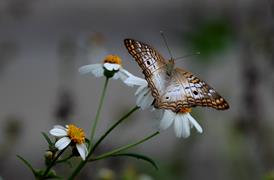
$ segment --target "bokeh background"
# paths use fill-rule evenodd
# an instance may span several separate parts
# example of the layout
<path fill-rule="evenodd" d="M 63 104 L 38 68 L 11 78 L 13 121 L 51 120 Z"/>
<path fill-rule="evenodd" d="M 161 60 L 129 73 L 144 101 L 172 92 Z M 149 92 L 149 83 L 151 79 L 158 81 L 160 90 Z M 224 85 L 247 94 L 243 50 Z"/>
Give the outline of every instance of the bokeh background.
<path fill-rule="evenodd" d="M 157 171 L 147 163 L 129 158 L 115 158 L 87 165 L 78 179 L 95 179 L 110 178 L 130 180 L 145 179 L 175 180 L 180 179 L 236 179 L 274 179 L 274 144 L 273 140 L 274 130 L 273 107 L 274 94 L 274 2 L 270 0 L 225 0 L 221 1 L 215 0 L 144 0 L 134 1 L 118 0 L 114 1 L 62 0 L 0 0 L 0 179 L 33 179 L 31 172 L 16 158 L 16 154 L 20 154 L 32 163 L 35 168 L 42 168 L 44 164 L 43 155 L 48 146 L 41 135 L 42 130 L 46 132 L 55 124 L 62 124 L 74 123 L 83 128 L 89 135 L 89 128 L 96 111 L 103 80 L 90 76 L 80 76 L 77 69 L 82 65 L 101 62 L 106 54 L 118 54 L 123 60 L 123 67 L 136 75 L 143 77 L 140 69 L 128 53 L 123 44 L 123 38 L 132 38 L 148 43 L 159 51 L 166 58 L 170 57 L 159 31 L 164 30 L 173 56 L 177 57 L 199 51 L 202 55 L 185 58 L 177 62 L 177 66 L 185 68 L 210 84 L 227 99 L 231 107 L 228 111 L 218 111 L 208 108 L 195 108 L 192 113 L 204 129 L 204 134 L 198 134 L 194 129 L 189 139 L 177 139 L 172 128 L 133 150 L 151 156 L 161 168 Z M 138 139 L 157 130 L 160 116 L 148 110 L 137 112 L 125 123 L 115 130 L 111 136 L 104 142 L 98 152 L 103 152 Z M 128 87 L 119 81 L 112 80 L 108 92 L 96 138 L 124 113 L 134 106 L 135 100 L 134 93 L 135 89 Z M 64 174 L 72 169 L 65 165 L 61 165 L 56 170 Z"/>

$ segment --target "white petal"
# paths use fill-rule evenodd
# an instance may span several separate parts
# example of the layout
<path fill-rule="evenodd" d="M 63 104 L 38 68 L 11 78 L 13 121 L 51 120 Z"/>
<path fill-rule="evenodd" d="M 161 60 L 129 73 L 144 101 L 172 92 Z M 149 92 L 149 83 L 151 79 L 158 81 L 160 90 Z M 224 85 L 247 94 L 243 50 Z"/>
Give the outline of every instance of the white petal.
<path fill-rule="evenodd" d="M 203 131 L 202 127 L 201 127 L 197 121 L 188 113 L 187 116 L 188 119 L 193 126 L 194 124 L 194 126 L 199 133 L 202 133 Z"/>
<path fill-rule="evenodd" d="M 82 75 L 83 74 L 91 73 L 97 77 L 100 77 L 104 75 L 104 71 L 103 66 L 102 64 L 89 64 L 91 65 L 86 65 L 81 67 L 80 69 L 79 67 L 79 71 Z"/>
<path fill-rule="evenodd" d="M 121 69 L 116 73 L 115 74 L 113 77 L 115 79 L 121 79 L 124 83 L 125 81 L 128 77 L 128 76 L 122 72 L 122 69 Z"/>
<path fill-rule="evenodd" d="M 151 107 L 152 104 L 154 100 L 154 96 L 153 98 L 151 94 L 149 94 L 146 96 L 145 97 L 140 104 L 141 109 L 143 110 L 148 108 Z"/>
<path fill-rule="evenodd" d="M 121 66 L 122 65 L 117 64 L 113 64 L 113 70 L 119 70 Z"/>
<path fill-rule="evenodd" d="M 67 129 L 63 126 L 59 125 L 54 125 L 54 128 L 57 128 L 65 130 Z"/>
<path fill-rule="evenodd" d="M 148 86 L 146 85 L 142 86 L 141 86 L 136 90 L 135 95 L 136 96 L 137 96 L 141 93 L 143 92 L 141 91 L 148 91 L 149 90 Z M 146 90 L 147 88 L 148 90 Z"/>
<path fill-rule="evenodd" d="M 175 118 L 174 127 L 175 133 L 178 138 L 182 137 L 183 126 L 180 116 L 176 115 Z"/>
<path fill-rule="evenodd" d="M 142 92 L 141 90 L 137 96 L 136 103 L 137 105 L 141 103 L 141 102 L 150 91 L 150 90 L 146 88 L 142 90 Z"/>
<path fill-rule="evenodd" d="M 116 72 L 112 78 L 116 80 L 120 78 L 118 77 L 120 77 L 118 73 L 120 73 L 118 72 L 120 71 Z"/>
<path fill-rule="evenodd" d="M 55 143 L 55 147 L 59 149 L 60 150 L 64 149 L 66 147 L 70 144 L 71 140 L 67 137 L 64 137 L 60 139 Z"/>
<path fill-rule="evenodd" d="M 50 134 L 57 137 L 62 137 L 67 135 L 67 132 L 65 128 L 63 127 L 59 128 L 61 127 L 56 127 L 56 126 L 48 132 L 50 133 Z"/>
<path fill-rule="evenodd" d="M 130 86 L 136 85 L 141 86 L 147 86 L 147 82 L 146 80 L 133 75 L 130 75 L 125 81 L 124 83 L 128 84 Z"/>
<path fill-rule="evenodd" d="M 76 144 L 76 147 L 82 159 L 85 160 L 86 156 L 88 155 L 88 151 L 86 145 L 84 144 Z"/>
<path fill-rule="evenodd" d="M 109 71 L 118 70 L 121 66 L 118 64 L 108 63 L 104 63 L 103 66 Z"/>
<path fill-rule="evenodd" d="M 181 115 L 181 114 L 177 116 L 180 118 L 182 125 L 182 132 L 181 136 L 184 138 L 186 138 L 190 136 L 190 124 L 186 116 L 185 115 Z"/>
<path fill-rule="evenodd" d="M 140 106 L 142 110 L 149 108 L 152 104 L 154 100 L 154 98 L 151 94 L 150 89 L 144 89 L 146 90 L 142 91 L 146 93 L 140 93 L 137 97 L 136 104 L 139 108 Z"/>
<path fill-rule="evenodd" d="M 173 122 L 176 115 L 176 113 L 175 113 L 170 110 L 165 110 L 162 118 L 160 124 L 160 128 L 163 129 L 163 130 L 169 128 L 172 123 Z"/>
<path fill-rule="evenodd" d="M 127 78 L 128 79 L 130 76 L 134 76 L 126 70 L 122 68 L 120 68 L 119 73 L 119 78 L 126 84 L 130 86 L 132 85 L 128 84 L 125 82 Z"/>
<path fill-rule="evenodd" d="M 114 74 L 116 75 L 113 76 L 113 79 L 121 79 L 126 85 L 131 86 L 130 84 L 125 83 L 125 80 L 131 75 L 133 74 L 131 74 L 126 70 L 122 68 L 120 68 L 118 72 Z"/>
<path fill-rule="evenodd" d="M 101 66 L 100 68 L 96 69 L 92 72 L 95 77 L 100 77 L 104 76 L 104 70 Z"/>
<path fill-rule="evenodd" d="M 101 66 L 103 65 L 101 64 L 88 64 L 90 65 L 86 65 L 79 68 L 78 71 L 82 74 L 91 73 L 92 70 L 96 69 Z"/>

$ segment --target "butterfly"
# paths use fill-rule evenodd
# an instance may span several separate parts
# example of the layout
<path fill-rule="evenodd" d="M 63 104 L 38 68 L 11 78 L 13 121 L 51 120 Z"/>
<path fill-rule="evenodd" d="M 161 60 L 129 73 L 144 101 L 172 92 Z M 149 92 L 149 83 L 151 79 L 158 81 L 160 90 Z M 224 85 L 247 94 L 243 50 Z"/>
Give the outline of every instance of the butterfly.
<path fill-rule="evenodd" d="M 161 109 L 168 109 L 174 112 L 180 112 L 181 109 L 185 108 L 189 108 L 197 106 L 205 106 L 214 108 L 218 110 L 225 110 L 229 108 L 227 101 L 205 82 L 201 80 L 190 72 L 187 71 L 181 68 L 174 67 L 175 64 L 173 59 L 165 60 L 160 53 L 158 53 L 155 49 L 148 45 L 139 41 L 131 39 L 125 39 L 124 43 L 128 51 L 134 58 L 143 71 L 143 73 L 153 96 L 155 99 L 154 103 L 154 107 Z"/>

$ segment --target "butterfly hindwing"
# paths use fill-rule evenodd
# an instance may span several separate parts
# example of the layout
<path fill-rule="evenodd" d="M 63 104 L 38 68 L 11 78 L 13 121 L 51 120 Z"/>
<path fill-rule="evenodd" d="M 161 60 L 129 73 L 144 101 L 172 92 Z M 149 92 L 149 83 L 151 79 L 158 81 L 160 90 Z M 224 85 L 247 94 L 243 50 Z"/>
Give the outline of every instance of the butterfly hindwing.
<path fill-rule="evenodd" d="M 205 106 L 212 107 L 216 109 L 221 110 L 228 109 L 229 107 L 228 103 L 212 88 L 204 82 L 191 73 L 184 70 L 180 68 L 175 68 L 172 74 L 172 77 L 170 81 L 165 90 L 165 93 L 161 95 L 160 99 L 156 105 L 160 108 L 170 109 L 175 112 L 179 111 L 182 108 L 188 108 L 198 106 Z"/>

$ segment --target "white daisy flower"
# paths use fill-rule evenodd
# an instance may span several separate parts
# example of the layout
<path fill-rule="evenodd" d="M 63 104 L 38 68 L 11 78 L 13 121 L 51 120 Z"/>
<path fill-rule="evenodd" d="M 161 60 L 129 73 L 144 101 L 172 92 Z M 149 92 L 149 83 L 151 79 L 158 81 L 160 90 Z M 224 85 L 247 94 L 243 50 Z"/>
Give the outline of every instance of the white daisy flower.
<path fill-rule="evenodd" d="M 133 82 L 127 83 L 126 80 L 131 77 L 132 78 L 138 79 L 139 78 L 135 76 L 130 73 L 122 67 L 122 61 L 120 57 L 115 55 L 109 55 L 107 56 L 106 56 L 103 62 L 104 63 L 92 64 L 83 66 L 79 68 L 79 72 L 82 74 L 86 74 L 90 73 L 97 77 L 100 77 L 105 76 L 109 78 L 117 79 L 121 79 L 123 82 L 129 86 L 137 85 L 139 85 Z"/>
<path fill-rule="evenodd" d="M 54 128 L 49 131 L 50 134 L 60 139 L 55 143 L 55 147 L 59 150 L 63 150 L 65 148 L 69 145 L 75 145 L 82 159 L 85 160 L 86 156 L 88 155 L 88 151 L 86 146 L 85 143 L 85 135 L 83 129 L 79 128 L 74 125 L 70 124 L 65 127 L 59 125 L 55 125 Z"/>
<path fill-rule="evenodd" d="M 161 121 L 160 124 L 160 128 L 164 130 L 171 126 L 174 121 L 174 128 L 176 136 L 180 138 L 181 137 L 186 138 L 190 136 L 190 129 L 194 126 L 199 133 L 202 133 L 203 131 L 202 127 L 201 127 L 195 119 L 190 115 L 191 109 L 189 108 L 183 108 L 180 112 L 176 113 L 170 110 L 164 110 L 163 116 Z"/>

